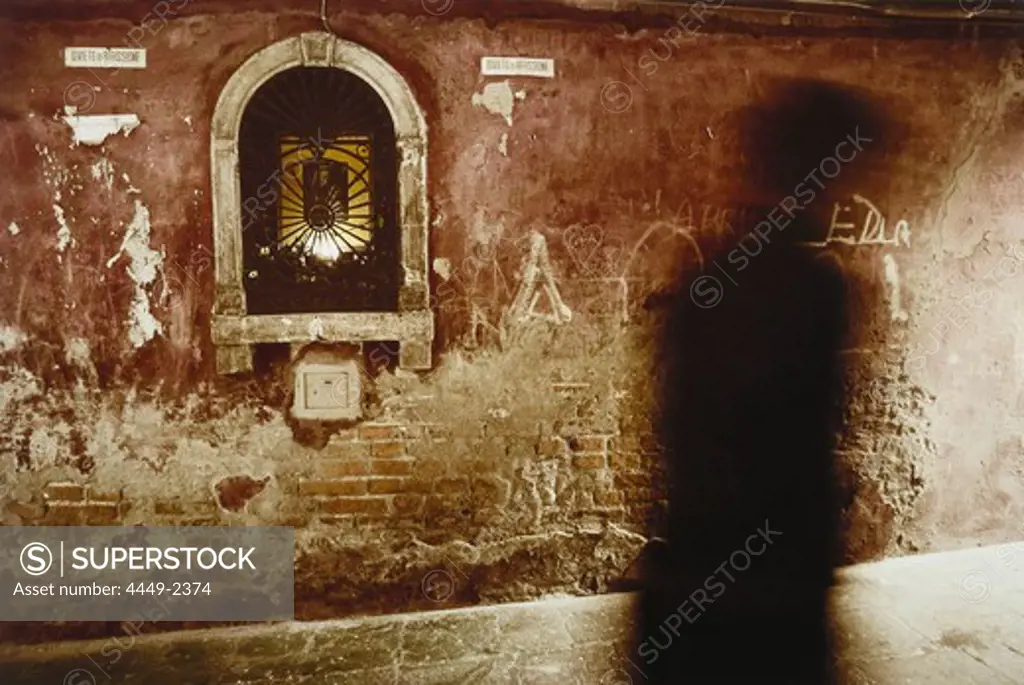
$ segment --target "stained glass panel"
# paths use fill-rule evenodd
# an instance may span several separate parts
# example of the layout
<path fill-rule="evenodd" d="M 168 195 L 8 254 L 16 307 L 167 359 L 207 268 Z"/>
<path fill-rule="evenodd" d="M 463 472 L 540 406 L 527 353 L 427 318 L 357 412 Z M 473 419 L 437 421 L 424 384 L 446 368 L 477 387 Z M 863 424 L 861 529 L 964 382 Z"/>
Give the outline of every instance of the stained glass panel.
<path fill-rule="evenodd" d="M 240 179 L 242 184 L 243 252 L 247 309 L 252 314 L 333 311 L 396 311 L 401 277 L 397 206 L 398 159 L 394 129 L 389 110 L 374 88 L 352 73 L 336 68 L 296 67 L 272 76 L 252 97 L 243 116 L 239 142 Z"/>
<path fill-rule="evenodd" d="M 319 150 L 297 136 L 284 136 L 280 143 L 282 167 L 280 189 L 278 243 L 281 247 L 327 262 L 335 262 L 344 254 L 366 251 L 374 230 L 371 166 L 371 140 L 369 136 L 344 136 L 328 142 Z"/>

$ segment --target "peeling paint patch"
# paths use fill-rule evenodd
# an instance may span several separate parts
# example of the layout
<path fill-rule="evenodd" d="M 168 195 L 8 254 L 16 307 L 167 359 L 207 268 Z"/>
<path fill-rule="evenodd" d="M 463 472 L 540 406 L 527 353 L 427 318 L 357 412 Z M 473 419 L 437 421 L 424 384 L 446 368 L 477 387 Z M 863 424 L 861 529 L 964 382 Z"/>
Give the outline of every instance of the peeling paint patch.
<path fill-rule="evenodd" d="M 58 225 L 57 238 L 58 242 L 56 248 L 59 253 L 64 253 L 68 246 L 73 245 L 73 239 L 70 228 L 66 220 L 63 208 L 58 204 L 54 202 L 53 207 L 54 214 Z"/>
<path fill-rule="evenodd" d="M 16 222 L 12 221 L 8 227 L 8 232 L 12 235 L 18 235 L 22 229 L 18 226 Z"/>
<path fill-rule="evenodd" d="M 109 115 L 67 115 L 62 118 L 71 127 L 73 134 L 73 144 L 96 145 L 102 144 L 110 135 L 121 132 L 126 136 L 141 124 L 137 114 L 111 114 Z"/>
<path fill-rule="evenodd" d="M 512 118 L 515 101 L 525 99 L 526 95 L 525 91 L 513 92 L 510 82 L 507 80 L 502 82 L 486 84 L 483 93 L 472 95 L 472 105 L 482 107 L 489 112 L 503 117 L 510 128 L 513 122 Z"/>
<path fill-rule="evenodd" d="M 128 275 L 136 284 L 135 295 L 129 311 L 129 337 L 134 347 L 140 347 L 158 334 L 162 334 L 162 326 L 151 313 L 149 299 L 145 287 L 153 284 L 163 265 L 164 255 L 150 247 L 151 226 L 149 209 L 140 201 L 135 199 L 135 213 L 128 227 L 119 252 L 106 262 L 109 269 L 122 255 L 127 254 L 130 260 L 127 270 Z"/>
<path fill-rule="evenodd" d="M 509 135 L 506 131 L 502 136 L 499 143 L 499 151 L 503 156 L 508 157 L 508 149 Z"/>
<path fill-rule="evenodd" d="M 75 368 L 82 368 L 86 369 L 92 366 L 89 342 L 83 338 L 69 338 L 65 344 L 65 360 L 68 365 Z"/>
<path fill-rule="evenodd" d="M 108 191 L 112 189 L 115 172 L 113 165 L 106 157 L 103 157 L 91 166 L 91 174 L 93 179 L 100 182 Z"/>
<path fill-rule="evenodd" d="M 46 146 L 36 143 L 35 148 L 43 162 L 42 169 L 44 183 L 49 187 L 54 190 L 54 198 L 56 202 L 60 202 L 62 198 L 62 188 L 67 185 L 70 179 L 70 171 L 62 166 L 56 157 Z"/>
<path fill-rule="evenodd" d="M 6 324 L 0 324 L 0 352 L 9 352 L 18 348 L 27 340 L 27 336 L 19 329 L 13 326 Z"/>
<path fill-rule="evenodd" d="M 433 261 L 433 270 L 442 280 L 446 281 L 450 279 L 451 275 L 451 266 L 450 261 L 444 258 L 435 258 Z"/>
<path fill-rule="evenodd" d="M 7 371 L 8 378 L 0 380 L 0 414 L 5 413 L 11 406 L 28 399 L 39 396 L 42 391 L 42 385 L 39 379 L 26 369 L 20 366 L 11 366 Z"/>

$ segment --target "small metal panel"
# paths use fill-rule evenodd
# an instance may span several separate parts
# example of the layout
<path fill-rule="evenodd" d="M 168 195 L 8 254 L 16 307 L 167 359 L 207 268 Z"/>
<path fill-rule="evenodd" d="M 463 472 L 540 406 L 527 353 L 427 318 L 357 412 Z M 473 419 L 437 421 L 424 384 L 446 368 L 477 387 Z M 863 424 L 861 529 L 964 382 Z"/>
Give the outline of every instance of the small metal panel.
<path fill-rule="evenodd" d="M 320 420 L 327 421 L 356 420 L 360 417 L 361 405 L 361 386 L 359 365 L 354 359 L 332 363 L 304 363 L 300 361 L 294 368 L 295 380 L 295 390 L 292 411 L 293 416 L 301 420 Z"/>

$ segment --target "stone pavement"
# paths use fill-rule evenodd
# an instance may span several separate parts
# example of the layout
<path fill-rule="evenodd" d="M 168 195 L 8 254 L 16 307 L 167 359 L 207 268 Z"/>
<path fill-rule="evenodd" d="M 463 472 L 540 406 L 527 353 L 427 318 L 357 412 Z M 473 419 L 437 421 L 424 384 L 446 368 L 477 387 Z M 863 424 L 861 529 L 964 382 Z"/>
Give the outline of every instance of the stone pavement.
<path fill-rule="evenodd" d="M 92 685 L 142 683 L 148 685 L 379 684 L 476 684 L 641 685 L 643 678 L 626 659 L 635 595 L 617 594 L 597 597 L 557 599 L 528 603 L 326 622 L 280 624 L 153 635 L 106 640 L 21 647 L 0 647 L 0 685 Z M 1024 543 L 899 559 L 841 569 L 833 598 L 843 685 L 882 685 L 912 683 L 931 685 L 1000 685 L 1024 681 Z"/>

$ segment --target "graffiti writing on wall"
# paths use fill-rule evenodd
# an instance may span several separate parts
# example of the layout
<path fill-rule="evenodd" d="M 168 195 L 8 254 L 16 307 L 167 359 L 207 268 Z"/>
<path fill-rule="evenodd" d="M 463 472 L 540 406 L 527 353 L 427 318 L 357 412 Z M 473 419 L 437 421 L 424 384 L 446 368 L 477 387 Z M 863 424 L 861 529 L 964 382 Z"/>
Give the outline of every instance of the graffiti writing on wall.
<path fill-rule="evenodd" d="M 901 219 L 890 227 L 884 215 L 870 200 L 858 194 L 853 194 L 851 203 L 847 204 L 835 203 L 831 221 L 825 241 L 813 244 L 823 246 L 834 243 L 861 246 L 874 246 L 909 247 L 911 230 L 907 221 Z"/>
<path fill-rule="evenodd" d="M 572 313 L 561 297 L 550 262 L 546 239 L 542 233 L 534 232 L 531 237 L 530 253 L 523 268 L 519 287 L 513 300 L 504 317 L 503 326 L 515 326 L 532 319 L 547 320 L 557 324 L 566 324 L 572 319 Z"/>

